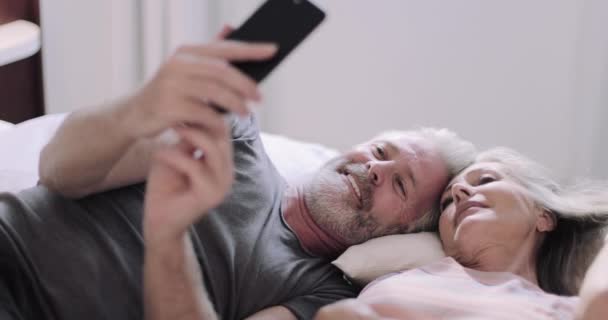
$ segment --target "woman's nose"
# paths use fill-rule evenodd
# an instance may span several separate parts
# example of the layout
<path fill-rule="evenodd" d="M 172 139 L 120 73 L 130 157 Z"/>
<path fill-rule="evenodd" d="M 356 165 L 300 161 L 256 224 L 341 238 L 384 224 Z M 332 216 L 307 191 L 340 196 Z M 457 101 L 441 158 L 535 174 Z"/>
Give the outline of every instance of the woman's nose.
<path fill-rule="evenodd" d="M 452 187 L 452 195 L 455 203 L 458 203 L 467 199 L 470 198 L 473 193 L 471 189 L 467 184 L 461 183 L 454 183 Z"/>

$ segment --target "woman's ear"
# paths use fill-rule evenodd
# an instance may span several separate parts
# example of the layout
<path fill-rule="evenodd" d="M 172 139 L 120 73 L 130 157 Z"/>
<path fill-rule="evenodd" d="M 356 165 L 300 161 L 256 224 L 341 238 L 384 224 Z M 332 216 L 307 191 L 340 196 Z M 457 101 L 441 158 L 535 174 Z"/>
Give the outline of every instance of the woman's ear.
<path fill-rule="evenodd" d="M 536 228 L 538 232 L 548 232 L 554 230 L 556 226 L 557 222 L 557 220 L 555 214 L 548 209 L 546 208 L 540 208 L 541 212 L 536 224 Z"/>

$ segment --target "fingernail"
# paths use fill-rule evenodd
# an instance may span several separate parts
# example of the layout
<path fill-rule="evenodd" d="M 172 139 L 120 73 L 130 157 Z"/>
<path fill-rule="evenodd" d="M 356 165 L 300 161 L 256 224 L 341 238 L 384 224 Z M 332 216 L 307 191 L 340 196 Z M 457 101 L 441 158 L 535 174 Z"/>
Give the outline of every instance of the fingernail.
<path fill-rule="evenodd" d="M 279 48 L 277 44 L 273 43 L 268 43 L 270 44 L 266 44 L 266 46 L 267 50 L 268 50 L 274 53 L 274 52 L 278 51 Z"/>

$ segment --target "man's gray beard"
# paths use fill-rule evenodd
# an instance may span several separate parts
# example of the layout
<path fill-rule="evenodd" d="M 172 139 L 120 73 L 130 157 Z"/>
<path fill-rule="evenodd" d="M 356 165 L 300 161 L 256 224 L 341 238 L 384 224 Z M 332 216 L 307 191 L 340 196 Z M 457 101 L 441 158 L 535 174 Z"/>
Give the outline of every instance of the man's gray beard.
<path fill-rule="evenodd" d="M 304 192 L 305 201 L 311 215 L 314 220 L 323 230 L 345 241 L 347 245 L 352 245 L 360 243 L 375 237 L 387 234 L 389 232 L 395 233 L 395 231 L 380 228 L 378 221 L 368 212 L 358 210 L 352 206 L 353 199 L 351 199 L 350 190 L 343 181 L 341 175 L 334 171 L 324 168 L 319 171 L 305 187 Z"/>

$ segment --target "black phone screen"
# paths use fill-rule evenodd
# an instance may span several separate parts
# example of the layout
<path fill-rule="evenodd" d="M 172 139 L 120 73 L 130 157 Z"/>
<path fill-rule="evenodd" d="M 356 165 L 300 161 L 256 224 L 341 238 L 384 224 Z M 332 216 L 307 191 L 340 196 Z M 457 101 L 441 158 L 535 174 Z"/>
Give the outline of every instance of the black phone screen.
<path fill-rule="evenodd" d="M 290 52 L 312 32 L 325 18 L 325 13 L 309 1 L 303 0 L 267 0 L 256 10 L 254 14 L 237 29 L 228 35 L 227 39 L 251 42 L 269 42 L 276 43 L 279 47 L 278 51 L 274 57 L 266 61 L 246 62 L 234 62 L 234 66 L 258 82 L 262 81 Z"/>

